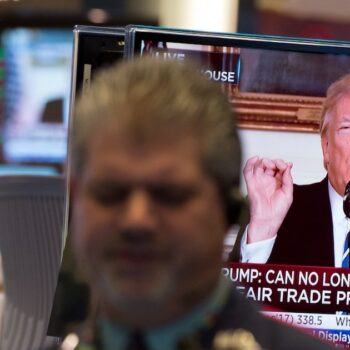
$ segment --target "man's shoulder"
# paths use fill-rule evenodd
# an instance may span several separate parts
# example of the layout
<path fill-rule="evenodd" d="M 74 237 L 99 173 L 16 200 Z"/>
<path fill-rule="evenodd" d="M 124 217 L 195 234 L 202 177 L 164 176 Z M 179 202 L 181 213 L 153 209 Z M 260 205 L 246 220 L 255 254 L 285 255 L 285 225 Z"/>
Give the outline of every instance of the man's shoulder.
<path fill-rule="evenodd" d="M 329 198 L 328 187 L 328 179 L 326 176 L 322 181 L 309 184 L 301 185 L 293 184 L 293 202 L 291 208 L 291 213 L 295 210 L 308 213 L 314 209 L 312 208 L 317 208 L 321 205 L 328 209 Z"/>
<path fill-rule="evenodd" d="M 260 311 L 259 306 L 252 302 L 247 300 L 233 289 L 230 296 L 230 300 L 223 310 L 223 314 L 218 331 L 216 336 L 220 335 L 220 331 L 225 330 L 225 333 L 233 335 L 238 330 L 243 330 L 251 334 L 262 349 L 279 350 L 311 350 L 315 349 L 320 350 L 328 350 L 333 349 L 333 347 L 308 334 L 296 329 L 263 316 Z"/>
<path fill-rule="evenodd" d="M 333 347 L 309 335 L 295 329 L 272 320 L 265 317 L 260 313 L 260 309 L 258 305 L 248 300 L 233 287 L 229 292 L 229 296 L 211 326 L 207 327 L 193 338 L 189 337 L 190 340 L 195 338 L 195 343 L 200 346 L 195 348 L 211 350 L 221 349 L 220 343 L 226 342 L 225 349 L 236 349 L 239 342 L 248 336 L 253 342 L 258 343 L 261 349 L 278 350 L 331 350 Z M 89 342 L 85 342 L 79 341 L 74 350 L 103 350 L 103 348 L 95 344 L 99 343 L 95 337 Z M 64 348 L 57 345 L 49 348 L 44 348 L 47 350 L 58 350 Z M 194 344 L 191 340 L 188 344 Z M 200 339 L 200 343 L 196 342 Z"/>
<path fill-rule="evenodd" d="M 325 177 L 325 178 L 318 182 L 316 182 L 308 184 L 301 184 L 303 185 L 295 184 L 293 186 L 294 192 L 295 194 L 299 194 L 312 193 L 321 191 L 324 193 L 328 193 L 328 177 Z"/>

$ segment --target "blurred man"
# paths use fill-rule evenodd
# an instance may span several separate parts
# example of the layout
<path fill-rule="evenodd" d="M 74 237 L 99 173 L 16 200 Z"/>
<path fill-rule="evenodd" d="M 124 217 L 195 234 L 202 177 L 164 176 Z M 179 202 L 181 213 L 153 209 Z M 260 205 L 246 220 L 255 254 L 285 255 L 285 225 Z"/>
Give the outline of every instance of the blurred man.
<path fill-rule="evenodd" d="M 323 110 L 320 130 L 324 164 L 327 171 L 327 177 L 320 182 L 309 185 L 293 185 L 291 170 L 292 164 L 279 160 L 262 159 L 255 157 L 248 160 L 244 169 L 244 175 L 247 186 L 250 209 L 250 221 L 242 240 L 238 239 L 237 243 L 242 243 L 240 250 L 237 245 L 231 255 L 231 260 L 237 260 L 240 251 L 241 261 L 246 262 L 307 265 L 349 267 L 348 259 L 343 259 L 344 253 L 348 247 L 347 236 L 350 226 L 343 209 L 343 198 L 346 185 L 350 179 L 350 75 L 346 75 L 331 85 L 328 90 Z"/>
<path fill-rule="evenodd" d="M 71 187 L 73 200 L 72 239 L 74 254 L 90 286 L 97 308 L 97 314 L 87 326 L 76 335 L 69 334 L 62 344 L 62 349 L 128 349 L 279 349 L 327 349 L 331 347 L 312 338 L 260 316 L 255 307 L 238 294 L 221 275 L 224 236 L 229 227 L 237 219 L 239 204 L 236 194 L 239 183 L 240 161 L 240 147 L 231 108 L 219 87 L 199 74 L 196 68 L 171 62 L 158 62 L 146 58 L 120 65 L 103 72 L 94 82 L 90 94 L 79 101 L 74 119 Z"/>

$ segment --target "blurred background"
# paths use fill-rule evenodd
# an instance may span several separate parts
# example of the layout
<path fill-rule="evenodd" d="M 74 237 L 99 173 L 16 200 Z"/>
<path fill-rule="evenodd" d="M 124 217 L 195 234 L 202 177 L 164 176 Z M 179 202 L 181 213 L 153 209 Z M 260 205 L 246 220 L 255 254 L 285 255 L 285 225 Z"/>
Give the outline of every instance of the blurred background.
<path fill-rule="evenodd" d="M 123 26 L 130 23 L 222 32 L 233 32 L 342 40 L 350 40 L 350 4 L 348 0 L 181 0 L 64 0 L 56 2 L 48 0 L 0 0 L 0 174 L 4 172 L 34 172 L 55 173 L 63 171 L 66 157 L 66 144 L 71 73 L 72 29 L 75 24 L 85 24 L 105 26 Z M 300 172 L 296 177 L 299 182 L 313 181 L 322 171 L 322 158 L 319 148 L 319 137 L 315 133 L 306 137 L 295 132 L 285 136 L 291 140 L 302 139 L 302 144 L 317 151 L 318 159 L 305 157 L 304 146 L 300 151 L 303 155 L 294 154 L 290 155 L 301 162 Z M 246 144 L 244 159 L 254 154 L 256 148 L 264 144 L 263 156 L 274 157 L 276 148 L 281 150 L 282 154 L 290 154 L 289 150 L 276 147 L 275 137 L 276 133 L 267 131 L 241 130 L 242 141 Z M 269 142 L 263 142 L 267 137 Z"/>
<path fill-rule="evenodd" d="M 309 37 L 344 40 L 349 39 L 350 3 L 346 0 L 208 0 L 204 1 L 196 0 L 180 0 L 176 1 L 166 0 L 62 0 L 58 2 L 54 2 L 47 0 L 0 0 L 0 24 L 2 28 L 23 26 L 38 27 L 52 26 L 63 27 L 70 27 L 74 24 L 88 24 L 121 25 L 129 23 L 139 23 L 218 31 L 235 31 L 251 33 Z"/>
<path fill-rule="evenodd" d="M 18 173 L 55 174 L 64 172 L 67 149 L 68 116 L 70 92 L 73 37 L 72 28 L 77 24 L 108 26 L 123 26 L 127 24 L 141 24 L 220 32 L 229 32 L 338 40 L 350 41 L 350 0 L 122 0 L 0 0 L 0 175 Z M 320 180 L 324 175 L 320 137 L 316 132 L 279 131 L 241 128 L 239 132 L 243 143 L 243 161 L 257 153 L 261 157 L 280 158 L 294 162 L 293 173 L 294 183 L 306 183 Z M 233 232 L 227 239 L 227 252 L 231 249 L 235 236 Z M 0 299 L 3 287 L 0 274 Z"/>

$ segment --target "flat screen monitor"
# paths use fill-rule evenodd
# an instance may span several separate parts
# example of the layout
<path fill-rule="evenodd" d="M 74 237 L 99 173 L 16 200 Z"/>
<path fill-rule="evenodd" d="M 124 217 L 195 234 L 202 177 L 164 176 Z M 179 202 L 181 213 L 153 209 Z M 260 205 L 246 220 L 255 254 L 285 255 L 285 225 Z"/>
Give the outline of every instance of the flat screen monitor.
<path fill-rule="evenodd" d="M 116 27 L 104 27 L 77 25 L 73 29 L 74 37 L 73 68 L 72 79 L 72 95 L 71 106 L 74 106 L 75 96 L 80 92 L 85 93 L 89 88 L 94 75 L 101 68 L 106 67 L 118 61 L 124 57 L 124 28 Z"/>
<path fill-rule="evenodd" d="M 318 132 L 323 104 L 327 89 L 332 83 L 350 72 L 350 43 L 342 42 L 216 33 L 197 32 L 135 26 L 128 26 L 126 33 L 126 42 L 128 57 L 151 55 L 157 59 L 184 61 L 190 59 L 199 62 L 203 74 L 221 85 L 236 111 L 244 150 L 248 150 L 260 157 L 265 157 L 264 151 L 271 143 L 274 156 L 289 161 L 291 152 L 300 149 L 300 157 L 307 160 L 304 164 L 317 161 L 320 170 L 315 175 L 325 189 L 325 200 L 319 200 L 317 196 L 311 198 L 306 206 L 297 210 L 306 212 L 329 205 L 329 195 L 323 166 L 321 147 L 313 149 L 309 148 L 307 143 L 310 137 L 321 144 Z M 225 276 L 240 286 L 239 290 L 249 298 L 265 304 L 264 313 L 268 316 L 306 329 L 320 338 L 342 346 L 349 346 L 348 313 L 350 309 L 350 271 L 340 267 L 331 258 L 340 245 L 333 236 L 331 223 L 324 233 L 324 238 L 314 238 L 316 256 L 328 255 L 332 261 L 324 264 L 311 259 L 306 263 L 249 263 L 240 261 L 229 264 L 222 269 Z M 302 218 L 294 231 L 304 238 L 297 243 L 291 234 L 285 242 L 285 246 L 293 251 L 295 258 L 302 253 L 302 244 L 310 239 L 309 230 Z M 316 213 L 316 222 L 328 217 L 325 221 L 332 222 L 332 212 L 328 208 L 325 215 Z M 296 163 L 293 171 L 302 173 Z M 247 137 L 247 129 L 253 137 Z M 241 257 L 238 250 L 237 261 Z M 260 138 L 265 133 L 268 137 Z"/>
<path fill-rule="evenodd" d="M 101 69 L 115 63 L 124 58 L 124 28 L 118 27 L 101 27 L 95 26 L 75 25 L 73 32 L 73 55 L 70 106 L 70 127 L 74 128 L 74 119 L 73 110 L 76 99 L 79 94 L 84 94 L 88 92 L 95 74 Z M 70 257 L 70 250 L 69 243 L 63 257 L 63 263 L 60 272 L 50 320 L 49 319 L 48 335 L 53 336 L 63 336 L 66 323 L 81 321 L 86 315 L 86 291 L 84 285 L 76 284 L 67 286 L 65 276 L 72 271 L 66 271 L 66 260 L 69 261 Z M 76 308 L 72 314 L 70 307 L 75 304 Z"/>
<path fill-rule="evenodd" d="M 14 28 L 5 30 L 1 34 L 1 42 L 3 51 L 4 91 L 4 106 L 1 127 L 2 164 L 6 164 L 8 169 L 15 165 L 31 165 L 62 171 L 67 152 L 67 138 L 73 39 L 72 29 L 32 28 Z"/>
<path fill-rule="evenodd" d="M 70 123 L 69 128 L 72 129 L 74 122 L 74 106 L 76 99 L 79 94 L 85 94 L 89 91 L 91 83 L 95 75 L 99 70 L 117 62 L 124 58 L 124 28 L 120 27 L 104 27 L 80 25 L 76 25 L 73 30 L 73 53 L 72 66 L 71 93 L 69 103 L 69 119 Z M 69 174 L 69 163 L 67 171 Z"/>

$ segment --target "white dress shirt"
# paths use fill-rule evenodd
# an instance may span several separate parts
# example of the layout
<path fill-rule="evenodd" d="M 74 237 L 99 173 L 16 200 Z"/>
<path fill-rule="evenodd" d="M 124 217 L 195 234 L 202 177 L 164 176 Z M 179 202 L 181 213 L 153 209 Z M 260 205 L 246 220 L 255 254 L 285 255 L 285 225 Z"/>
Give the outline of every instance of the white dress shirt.
<path fill-rule="evenodd" d="M 328 181 L 328 188 L 332 214 L 333 230 L 334 247 L 335 267 L 342 267 L 342 258 L 344 250 L 344 244 L 347 234 L 349 231 L 349 219 L 345 215 L 343 209 L 343 198 L 337 193 Z"/>

